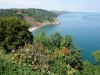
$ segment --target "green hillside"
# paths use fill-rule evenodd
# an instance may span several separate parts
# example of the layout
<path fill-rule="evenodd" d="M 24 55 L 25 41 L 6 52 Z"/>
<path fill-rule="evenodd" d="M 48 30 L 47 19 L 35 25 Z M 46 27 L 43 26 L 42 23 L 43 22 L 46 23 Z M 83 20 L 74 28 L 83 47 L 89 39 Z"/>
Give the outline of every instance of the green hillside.
<path fill-rule="evenodd" d="M 28 24 L 28 25 L 32 25 L 32 26 L 37 24 L 35 23 L 41 22 L 39 23 L 50 22 L 54 22 L 56 17 L 58 16 L 56 14 L 46 10 L 40 9 L 0 9 L 0 17 L 9 17 L 14 16 L 26 21 Z"/>

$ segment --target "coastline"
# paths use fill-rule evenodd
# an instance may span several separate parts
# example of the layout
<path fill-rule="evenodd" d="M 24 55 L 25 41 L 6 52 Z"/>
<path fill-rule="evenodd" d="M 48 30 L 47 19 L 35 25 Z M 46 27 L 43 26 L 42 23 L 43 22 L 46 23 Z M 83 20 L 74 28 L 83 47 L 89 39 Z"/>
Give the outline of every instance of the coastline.
<path fill-rule="evenodd" d="M 34 26 L 28 29 L 31 33 L 32 32 L 45 25 L 41 25 L 41 26 L 34 27 Z"/>
<path fill-rule="evenodd" d="M 47 25 L 51 25 L 58 24 L 56 25 L 60 24 L 60 21 L 57 19 L 53 22 L 42 23 L 41 22 L 39 26 L 34 26 L 28 29 L 31 33 L 32 32 L 43 26 Z"/>

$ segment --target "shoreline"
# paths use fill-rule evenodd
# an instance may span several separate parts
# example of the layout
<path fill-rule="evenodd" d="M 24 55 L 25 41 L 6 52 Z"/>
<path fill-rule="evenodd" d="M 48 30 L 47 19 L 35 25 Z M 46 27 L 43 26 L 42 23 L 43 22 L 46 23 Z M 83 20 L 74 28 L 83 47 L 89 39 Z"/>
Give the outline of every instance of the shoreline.
<path fill-rule="evenodd" d="M 60 24 L 60 22 L 57 18 L 55 22 L 42 23 L 40 23 L 42 24 L 38 26 L 34 26 L 28 29 L 31 33 L 32 32 L 43 26 L 47 25 L 51 25 L 58 24 L 56 25 Z"/>
<path fill-rule="evenodd" d="M 28 29 L 31 33 L 32 32 L 45 25 L 41 25 L 41 26 L 34 27 L 34 26 Z"/>

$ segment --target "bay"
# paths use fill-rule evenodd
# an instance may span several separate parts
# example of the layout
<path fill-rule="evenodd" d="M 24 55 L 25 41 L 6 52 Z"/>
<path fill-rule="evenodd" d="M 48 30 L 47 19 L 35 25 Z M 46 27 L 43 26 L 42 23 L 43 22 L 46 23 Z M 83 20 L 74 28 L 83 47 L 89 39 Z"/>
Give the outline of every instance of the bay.
<path fill-rule="evenodd" d="M 61 23 L 58 25 L 47 25 L 40 28 L 33 32 L 33 35 L 37 35 L 38 34 L 40 30 L 44 30 L 49 37 L 51 33 L 56 32 L 60 32 L 62 36 L 68 35 L 72 36 L 73 40 L 73 41 L 77 46 L 81 48 L 81 53 L 83 58 L 83 62 L 85 60 L 90 60 L 88 61 L 94 62 L 94 60 L 92 56 L 92 52 L 97 51 L 95 50 L 100 50 L 100 13 L 93 12 L 89 13 L 91 12 L 72 12 L 74 13 L 65 14 L 58 17 L 58 19 L 59 19 Z"/>

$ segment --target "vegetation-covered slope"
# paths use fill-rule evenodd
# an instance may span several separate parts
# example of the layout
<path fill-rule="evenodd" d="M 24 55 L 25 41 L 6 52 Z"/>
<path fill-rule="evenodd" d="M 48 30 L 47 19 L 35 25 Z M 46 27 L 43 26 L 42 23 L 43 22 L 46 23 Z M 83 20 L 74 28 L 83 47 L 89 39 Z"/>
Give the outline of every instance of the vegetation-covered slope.
<path fill-rule="evenodd" d="M 100 64 L 93 64 L 88 61 L 86 61 L 82 62 L 82 58 L 80 53 L 80 49 L 75 46 L 72 41 L 71 37 L 67 35 L 67 36 L 64 37 L 60 35 L 61 34 L 57 32 L 51 35 L 51 37 L 47 37 L 44 32 L 40 31 L 42 32 L 38 34 L 40 35 L 35 36 L 33 40 L 33 44 L 26 44 L 24 47 L 24 48 L 19 49 L 18 52 L 14 52 L 10 57 L 13 57 L 6 59 L 4 56 L 5 60 L 0 58 L 0 74 L 3 75 L 99 75 L 100 73 Z M 98 57 L 99 59 L 98 55 L 100 52 L 94 52 L 93 55 L 94 57 Z M 8 59 L 11 59 L 9 62 Z M 100 62 L 99 60 L 98 62 Z"/>
<path fill-rule="evenodd" d="M 79 69 L 80 71 L 82 67 L 82 61 L 80 53 L 80 49 L 77 48 L 73 43 L 71 37 L 67 35 L 66 37 L 61 36 L 60 33 L 57 32 L 51 35 L 51 37 L 47 37 L 43 31 L 41 31 L 38 36 L 35 36 L 33 40 L 33 45 L 27 44 L 24 46 L 24 48 L 19 49 L 18 52 L 13 53 L 14 55 L 12 56 L 12 60 L 9 66 L 10 67 L 7 66 L 8 69 L 9 68 L 10 72 L 8 72 L 9 74 L 11 74 L 9 73 L 14 74 L 14 73 L 12 68 L 15 67 L 21 70 L 21 72 L 26 73 L 23 71 L 22 70 L 29 68 L 32 70 L 29 71 L 29 75 L 32 71 L 33 72 L 32 75 L 49 75 L 53 74 L 60 75 L 65 75 L 70 71 L 72 70 L 72 73 L 76 73 Z M 0 63 L 5 65 L 0 69 L 2 69 L 7 64 L 9 63 L 4 62 L 6 63 Z M 6 68 L 2 71 L 4 72 L 1 72 L 2 74 L 6 74 L 6 71 L 5 73 L 4 70 L 8 70 Z M 17 72 L 18 72 L 19 75 L 20 71 L 17 71 L 18 70 L 14 68 L 16 73 Z M 16 64 L 18 65 L 20 66 L 16 66 Z M 3 62 L 3 60 L 0 61 Z M 28 71 L 27 72 L 28 74 Z"/>
<path fill-rule="evenodd" d="M 47 22 L 54 22 L 56 17 L 58 16 L 56 14 L 46 10 L 38 9 L 0 9 L 0 17 L 5 17 L 9 16 L 7 17 L 15 16 L 22 19 L 23 20 L 24 20 L 30 25 L 34 25 L 38 22 L 42 23 Z"/>

